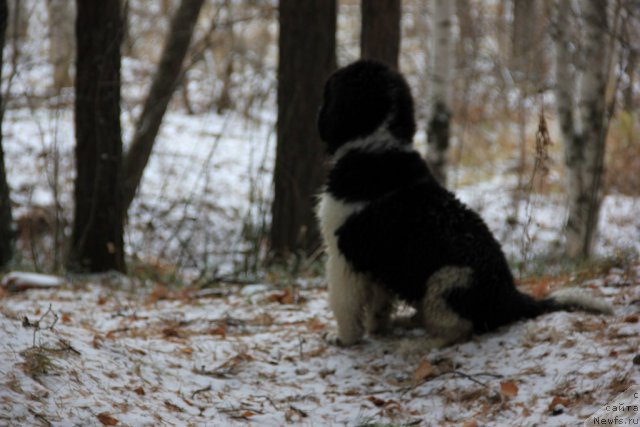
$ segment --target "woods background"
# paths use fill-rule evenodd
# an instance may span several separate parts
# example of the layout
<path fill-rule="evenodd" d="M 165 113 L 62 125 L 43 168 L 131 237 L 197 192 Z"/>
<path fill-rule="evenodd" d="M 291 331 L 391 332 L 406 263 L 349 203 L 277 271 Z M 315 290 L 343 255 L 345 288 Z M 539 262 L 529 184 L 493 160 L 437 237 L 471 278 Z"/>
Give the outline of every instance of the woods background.
<path fill-rule="evenodd" d="M 207 283 L 264 274 L 267 264 L 274 271 L 317 273 L 321 252 L 312 208 L 324 174 L 324 154 L 314 124 L 325 78 L 336 68 L 362 56 L 382 60 L 404 72 L 414 92 L 419 128 L 416 144 L 441 181 L 454 191 L 498 178 L 508 200 L 501 210 L 503 238 L 515 236 L 517 250 L 508 254 L 519 269 L 532 268 L 539 257 L 543 262 L 587 259 L 594 251 L 603 198 L 609 194 L 626 196 L 636 212 L 640 180 L 640 126 L 638 122 L 638 55 L 640 51 L 640 2 L 632 0 L 460 0 L 314 1 L 206 0 L 119 1 L 1 0 L 0 5 L 3 121 L 0 169 L 0 261 L 6 267 L 50 272 L 119 270 L 170 281 L 185 274 L 193 281 Z M 563 227 L 534 251 L 539 211 L 534 208 L 547 200 L 557 200 L 552 216 L 562 217 Z"/>

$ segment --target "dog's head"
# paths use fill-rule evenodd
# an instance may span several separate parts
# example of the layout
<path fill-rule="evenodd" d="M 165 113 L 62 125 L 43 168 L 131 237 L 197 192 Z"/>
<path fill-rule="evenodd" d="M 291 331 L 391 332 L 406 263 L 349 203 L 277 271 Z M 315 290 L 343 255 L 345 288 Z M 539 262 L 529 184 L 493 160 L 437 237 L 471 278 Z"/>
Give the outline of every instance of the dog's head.
<path fill-rule="evenodd" d="M 324 90 L 323 102 L 318 115 L 318 126 L 320 137 L 328 146 L 328 151 L 332 154 L 345 143 L 371 134 L 383 125 L 400 143 L 411 144 L 415 131 L 415 125 L 412 96 L 408 85 L 402 75 L 378 61 L 368 60 L 359 60 L 338 70 L 327 80 Z"/>

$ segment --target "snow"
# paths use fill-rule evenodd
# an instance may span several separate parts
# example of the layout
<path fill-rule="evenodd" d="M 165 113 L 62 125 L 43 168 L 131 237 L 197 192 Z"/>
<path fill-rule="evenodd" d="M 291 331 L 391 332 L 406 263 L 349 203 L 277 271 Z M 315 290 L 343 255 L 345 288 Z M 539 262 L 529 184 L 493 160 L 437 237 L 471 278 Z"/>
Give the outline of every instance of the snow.
<path fill-rule="evenodd" d="M 229 286 L 213 297 L 202 297 L 201 291 L 152 288 L 130 280 L 105 277 L 76 280 L 56 290 L 34 290 L 5 296 L 0 302 L 0 424 L 29 425 L 47 421 L 57 426 L 96 425 L 99 415 L 112 417 L 122 425 L 241 425 L 249 420 L 259 425 L 356 425 L 372 422 L 425 425 L 457 425 L 475 420 L 479 425 L 577 425 L 620 392 L 640 381 L 640 367 L 632 362 L 640 347 L 638 320 L 640 293 L 640 264 L 614 267 L 601 276 L 577 283 L 615 305 L 614 316 L 559 312 L 516 324 L 451 347 L 437 350 L 420 350 L 421 332 L 396 330 L 391 337 L 369 339 L 351 348 L 330 347 L 322 337 L 335 326 L 326 302 L 326 287 L 307 284 L 284 289 L 266 282 L 243 287 Z M 29 354 L 43 353 L 50 361 L 40 372 L 28 364 Z M 435 374 L 415 382 L 416 370 L 426 360 L 433 368 Z M 561 414 L 552 415 L 551 401 L 557 396 L 567 399 Z M 515 383 L 516 393 L 512 397 L 500 392 L 502 383 Z"/>

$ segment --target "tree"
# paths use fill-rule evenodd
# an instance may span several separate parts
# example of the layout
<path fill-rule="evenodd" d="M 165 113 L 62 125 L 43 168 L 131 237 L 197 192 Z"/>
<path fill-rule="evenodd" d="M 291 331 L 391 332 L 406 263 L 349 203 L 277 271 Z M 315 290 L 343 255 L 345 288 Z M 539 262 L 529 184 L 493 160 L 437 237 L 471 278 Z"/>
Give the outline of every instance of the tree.
<path fill-rule="evenodd" d="M 170 29 L 164 46 L 160 61 L 144 105 L 142 113 L 137 121 L 132 142 L 124 162 L 124 207 L 126 212 L 132 201 L 140 184 L 144 169 L 148 161 L 163 118 L 173 94 L 180 81 L 183 62 L 189 47 L 194 29 L 204 0 L 182 0 L 176 12 L 171 21 Z"/>
<path fill-rule="evenodd" d="M 119 1 L 109 1 L 77 0 L 76 41 L 75 127 L 76 139 L 75 155 L 77 172 L 74 189 L 75 209 L 67 268 L 72 271 L 87 272 L 100 272 L 110 270 L 124 271 L 123 228 L 124 216 L 122 190 L 122 145 L 120 121 L 120 74 L 121 58 L 120 51 L 122 27 Z"/>
<path fill-rule="evenodd" d="M 321 102 L 324 81 L 335 68 L 336 0 L 281 0 L 279 6 L 280 25 L 277 99 L 278 105 L 276 163 L 274 174 L 274 198 L 272 206 L 272 222 L 270 232 L 270 248 L 274 256 L 281 259 L 293 253 L 305 252 L 309 253 L 319 247 L 319 234 L 314 213 L 315 197 L 324 179 L 324 147 L 317 133 L 315 121 L 317 110 Z"/>
<path fill-rule="evenodd" d="M 0 267 L 5 267 L 11 259 L 13 254 L 12 210 L 10 196 L 10 190 L 7 182 L 2 141 L 2 124 L 4 113 L 4 107 L 1 90 L 0 92 Z M 4 49 L 8 15 L 8 9 L 7 0 L 0 0 L 0 70 L 2 70 L 3 63 L 2 58 Z"/>
<path fill-rule="evenodd" d="M 569 209 L 566 227 L 566 254 L 573 258 L 586 258 L 590 255 L 594 240 L 602 197 L 602 177 L 604 170 L 604 158 L 607 129 L 606 104 L 606 89 L 608 69 L 608 29 L 607 12 L 608 0 L 585 0 L 580 2 L 583 31 L 581 49 L 586 60 L 575 60 L 574 47 L 577 42 L 571 31 L 574 25 L 572 17 L 576 14 L 571 9 L 571 2 L 558 1 L 555 33 L 556 41 L 556 99 L 559 121 L 565 150 L 566 184 L 569 201 Z M 579 64 L 575 71 L 571 68 L 572 63 Z M 574 83 L 579 79 L 579 87 Z"/>
<path fill-rule="evenodd" d="M 379 60 L 398 70 L 398 64 L 401 36 L 401 29 L 400 25 L 401 15 L 401 0 L 362 0 L 361 5 L 361 10 L 362 24 L 361 28 L 360 45 L 361 51 L 360 56 L 363 58 Z"/>
<path fill-rule="evenodd" d="M 435 177 L 441 184 L 446 185 L 446 171 L 450 129 L 451 114 L 451 97 L 452 75 L 454 68 L 454 48 L 452 26 L 454 7 L 454 2 L 447 0 L 434 0 L 434 28 L 432 40 L 433 46 L 431 85 L 431 108 L 428 129 L 428 144 L 427 161 Z"/>
<path fill-rule="evenodd" d="M 58 91 L 63 88 L 70 86 L 72 82 L 69 70 L 73 57 L 73 2 L 66 0 L 48 0 L 47 4 L 49 16 L 49 55 L 50 61 L 53 66 L 53 88 Z"/>

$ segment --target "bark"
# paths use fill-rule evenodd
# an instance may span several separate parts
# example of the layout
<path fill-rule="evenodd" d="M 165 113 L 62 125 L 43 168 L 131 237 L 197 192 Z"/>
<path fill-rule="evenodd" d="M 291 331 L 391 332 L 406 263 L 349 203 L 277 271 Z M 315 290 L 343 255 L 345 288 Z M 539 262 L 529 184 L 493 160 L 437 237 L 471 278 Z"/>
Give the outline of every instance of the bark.
<path fill-rule="evenodd" d="M 362 21 L 360 42 L 361 54 L 361 58 L 375 59 L 385 63 L 397 70 L 401 38 L 401 0 L 362 0 L 361 5 L 361 13 Z"/>
<path fill-rule="evenodd" d="M 92 0 L 78 0 L 76 26 L 76 69 L 75 122 L 76 144 L 75 153 L 77 173 L 74 187 L 75 209 L 67 267 L 70 271 L 83 272 L 101 272 L 111 270 L 124 271 L 123 230 L 122 181 L 121 177 L 122 147 L 120 120 L 120 69 L 121 63 L 120 50 L 122 30 L 119 1 L 96 2 Z"/>
<path fill-rule="evenodd" d="M 431 110 L 428 127 L 428 145 L 427 160 L 434 175 L 441 184 L 446 186 L 446 174 L 451 116 L 451 96 L 452 76 L 454 69 L 454 48 L 452 26 L 452 22 L 454 10 L 454 3 L 447 0 L 435 0 L 434 4 L 433 59 L 431 82 L 432 91 L 431 98 Z"/>
<path fill-rule="evenodd" d="M 558 5 L 558 21 L 556 31 L 557 66 L 556 71 L 556 93 L 558 114 L 565 146 L 566 182 L 569 201 L 568 216 L 566 227 L 566 252 L 569 257 L 576 259 L 589 257 L 594 243 L 602 196 L 602 178 L 604 170 L 604 157 L 607 127 L 606 120 L 607 47 L 608 46 L 607 1 L 599 0 L 585 0 L 580 2 L 582 21 L 584 30 L 582 49 L 585 58 L 602 58 L 597 61 L 581 61 L 582 66 L 578 70 L 581 76 L 579 88 L 575 88 L 574 82 L 577 76 L 572 74 L 569 65 L 570 52 L 568 47 L 571 42 L 568 31 L 571 27 L 564 19 L 571 15 L 566 2 L 560 1 Z M 577 106 L 573 99 L 577 90 L 578 99 Z"/>
<path fill-rule="evenodd" d="M 323 160 L 324 156 L 324 147 L 317 134 L 315 121 L 318 108 L 321 102 L 324 81 L 335 68 L 336 0 L 281 0 L 279 8 L 280 24 L 278 78 L 278 112 L 276 161 L 274 175 L 274 199 L 272 207 L 272 221 L 270 233 L 270 248 L 275 259 L 280 259 L 302 252 L 310 253 L 319 247 L 319 235 L 314 214 L 315 196 L 319 190 L 324 178 Z"/>
<path fill-rule="evenodd" d="M 10 190 L 7 182 L 2 141 L 2 120 L 3 114 L 0 114 L 0 268 L 4 268 L 8 264 L 12 257 L 13 253 L 13 244 L 14 234 L 12 228 L 12 210 L 10 196 Z M 0 0 L 0 70 L 2 70 L 3 63 L 2 59 L 5 42 L 5 36 L 7 27 L 8 11 L 7 0 Z M 0 110 L 4 111 L 4 107 L 1 90 L 0 93 Z"/>
<path fill-rule="evenodd" d="M 517 81 L 526 81 L 532 83 L 535 88 L 539 86 L 543 77 L 545 66 L 545 52 L 543 48 L 542 25 L 542 7 L 541 0 L 514 0 L 512 34 L 511 59 L 511 67 L 515 72 Z"/>
<path fill-rule="evenodd" d="M 126 211 L 134 198 L 141 181 L 143 173 L 152 151 L 161 123 L 170 101 L 181 79 L 182 65 L 188 50 L 195 26 L 204 0 L 182 0 L 171 21 L 170 28 L 163 50 L 160 61 L 148 94 L 141 115 L 137 121 L 132 142 L 124 162 L 124 205 Z"/>
<path fill-rule="evenodd" d="M 49 24 L 49 57 L 50 61 L 53 66 L 53 88 L 58 91 L 72 84 L 70 73 L 70 67 L 73 60 L 74 44 L 74 17 L 73 2 L 66 0 L 48 0 Z"/>

